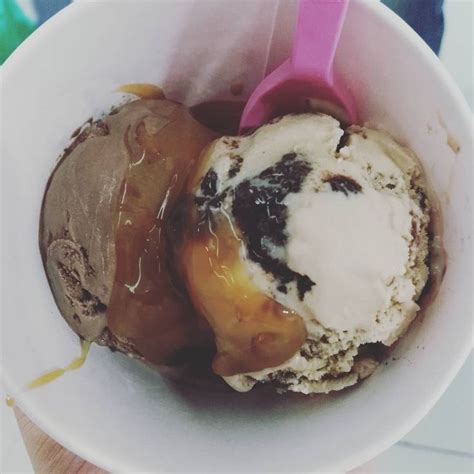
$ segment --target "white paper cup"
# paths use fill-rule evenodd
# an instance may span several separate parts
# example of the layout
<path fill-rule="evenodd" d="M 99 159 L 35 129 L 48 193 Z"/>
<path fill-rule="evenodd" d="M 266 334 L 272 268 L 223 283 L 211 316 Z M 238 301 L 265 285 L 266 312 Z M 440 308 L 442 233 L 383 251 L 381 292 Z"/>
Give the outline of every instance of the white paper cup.
<path fill-rule="evenodd" d="M 112 471 L 288 471 L 345 470 L 369 460 L 403 436 L 426 414 L 450 383 L 472 346 L 472 127 L 470 111 L 455 85 L 432 52 L 408 26 L 378 2 L 352 1 L 336 58 L 337 66 L 354 92 L 362 118 L 386 129 L 418 154 L 440 199 L 444 218 L 444 241 L 448 256 L 447 272 L 436 301 L 395 350 L 395 359 L 358 387 L 330 397 L 280 396 L 257 390 L 248 394 L 224 394 L 171 385 L 147 367 L 103 348 L 94 347 L 84 367 L 38 390 L 22 393 L 22 386 L 45 370 L 65 364 L 79 352 L 77 340 L 58 313 L 43 272 L 37 242 L 40 205 L 46 181 L 71 132 L 88 117 L 99 114 L 121 98 L 113 90 L 128 82 L 150 82 L 163 85 L 168 94 L 189 104 L 218 96 L 226 98 L 231 84 L 242 80 L 248 95 L 266 70 L 281 62 L 289 50 L 295 3 L 267 1 L 172 1 L 88 2 L 73 4 L 34 33 L 4 65 L 2 84 L 2 360 L 4 381 L 10 394 L 31 419 L 60 443 L 97 465 Z"/>

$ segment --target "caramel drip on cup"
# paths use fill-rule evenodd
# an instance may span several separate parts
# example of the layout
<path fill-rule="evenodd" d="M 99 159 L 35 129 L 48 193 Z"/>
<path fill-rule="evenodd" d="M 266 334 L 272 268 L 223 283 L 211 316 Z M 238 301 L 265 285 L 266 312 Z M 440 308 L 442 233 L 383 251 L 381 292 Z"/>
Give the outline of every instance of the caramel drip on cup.
<path fill-rule="evenodd" d="M 29 383 L 26 387 L 27 390 L 34 389 L 45 385 L 53 381 L 63 375 L 69 371 L 76 370 L 83 366 L 87 357 L 90 347 L 90 342 L 82 339 L 81 344 L 81 355 L 69 363 L 66 367 L 53 369 L 38 377 Z"/>
<path fill-rule="evenodd" d="M 126 84 L 118 88 L 117 91 L 125 93 L 132 94 L 142 99 L 165 99 L 164 93 L 162 89 L 156 85 L 144 83 L 129 83 L 131 84 Z"/>
<path fill-rule="evenodd" d="M 52 382 L 65 374 L 66 372 L 76 370 L 83 366 L 87 358 L 91 343 L 85 340 L 81 340 L 81 356 L 74 358 L 67 366 L 60 368 L 56 368 L 49 371 L 34 379 L 26 385 L 25 390 L 30 390 L 38 388 L 48 384 Z M 7 396 L 5 401 L 8 407 L 12 408 L 15 404 L 15 400 L 13 397 Z"/>

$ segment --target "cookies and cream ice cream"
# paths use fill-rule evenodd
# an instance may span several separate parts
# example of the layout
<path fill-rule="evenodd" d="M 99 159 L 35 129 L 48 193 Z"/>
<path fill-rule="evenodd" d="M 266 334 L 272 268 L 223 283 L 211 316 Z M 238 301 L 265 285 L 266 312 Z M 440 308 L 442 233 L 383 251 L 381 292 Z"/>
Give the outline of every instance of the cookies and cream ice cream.
<path fill-rule="evenodd" d="M 224 137 L 214 142 L 204 153 L 199 171 L 189 187 L 194 196 L 188 220 L 195 220 L 195 231 L 180 248 L 181 266 L 193 303 L 207 319 L 216 335 L 217 353 L 213 367 L 235 390 L 248 391 L 258 382 L 274 382 L 279 388 L 306 393 L 328 392 L 351 385 L 370 374 L 378 364 L 367 349 L 371 343 L 393 344 L 405 331 L 419 308 L 416 302 L 428 278 L 427 269 L 429 208 L 422 173 L 414 155 L 383 132 L 351 126 L 345 133 L 336 120 L 327 115 L 303 114 L 286 116 L 260 128 L 252 135 L 241 137 Z M 292 324 L 283 316 L 288 327 L 281 335 L 275 320 L 277 314 L 292 318 Z M 252 300 L 254 294 L 265 295 L 273 304 Z M 268 367 L 256 369 L 264 358 Z"/>

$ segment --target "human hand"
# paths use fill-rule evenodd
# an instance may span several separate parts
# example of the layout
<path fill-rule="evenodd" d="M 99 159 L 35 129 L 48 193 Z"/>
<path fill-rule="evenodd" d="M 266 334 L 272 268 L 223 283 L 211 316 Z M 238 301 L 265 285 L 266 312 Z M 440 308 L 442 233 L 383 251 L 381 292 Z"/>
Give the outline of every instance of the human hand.
<path fill-rule="evenodd" d="M 77 456 L 56 442 L 42 431 L 15 406 L 14 411 L 25 445 L 33 466 L 35 473 L 62 474 L 106 474 L 106 471 L 100 469 Z"/>

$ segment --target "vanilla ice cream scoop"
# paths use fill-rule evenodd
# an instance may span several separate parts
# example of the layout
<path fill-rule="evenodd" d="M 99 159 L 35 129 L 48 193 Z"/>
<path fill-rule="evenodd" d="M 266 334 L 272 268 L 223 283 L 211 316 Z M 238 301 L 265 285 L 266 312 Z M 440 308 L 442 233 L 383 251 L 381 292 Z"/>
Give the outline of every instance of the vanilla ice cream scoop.
<path fill-rule="evenodd" d="M 234 244 L 239 256 L 239 284 L 245 279 L 245 284 L 304 321 L 307 334 L 299 347 L 291 345 L 292 355 L 279 364 L 267 365 L 262 369 L 224 373 L 226 381 L 237 390 L 246 391 L 258 382 L 273 382 L 283 389 L 308 393 L 326 392 L 351 385 L 373 372 L 378 363 L 367 349 L 371 343 L 393 344 L 404 332 L 417 313 L 417 301 L 427 280 L 429 206 L 421 169 L 413 154 L 383 132 L 353 126 L 344 132 L 335 118 L 321 114 L 287 115 L 260 128 L 251 135 L 242 137 L 224 137 L 214 142 L 204 153 L 200 170 L 190 185 L 196 222 L 206 223 L 209 239 L 206 249 L 218 244 L 229 225 L 235 235 Z M 232 315 L 234 331 L 240 328 L 233 304 L 210 307 L 204 303 L 209 294 L 197 278 L 190 278 L 189 255 L 182 266 L 193 302 L 207 318 L 214 330 Z M 232 267 L 223 270 L 216 266 L 226 281 L 227 293 L 233 289 Z M 226 356 L 233 349 L 223 339 L 221 347 Z M 243 299 L 243 292 L 236 289 L 234 300 Z M 195 242 L 202 241 L 203 229 Z M 218 301 L 221 296 L 215 293 L 211 297 Z"/>

